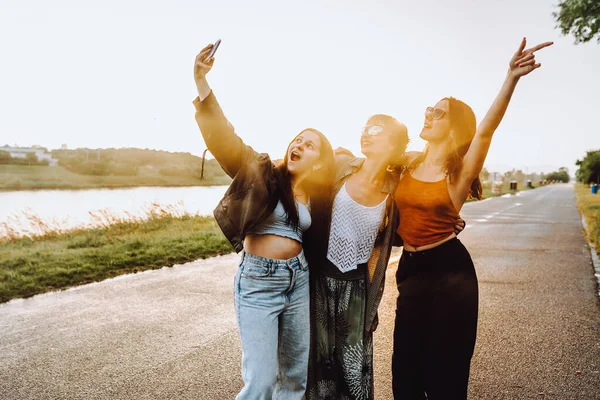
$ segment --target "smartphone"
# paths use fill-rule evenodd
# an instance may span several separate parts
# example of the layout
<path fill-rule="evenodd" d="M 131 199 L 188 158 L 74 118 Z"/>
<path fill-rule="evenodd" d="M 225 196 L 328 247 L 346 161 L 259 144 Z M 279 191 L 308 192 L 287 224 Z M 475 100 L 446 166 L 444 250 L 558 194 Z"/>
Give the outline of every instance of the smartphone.
<path fill-rule="evenodd" d="M 215 54 L 221 42 L 221 39 L 218 39 L 214 44 L 209 54 L 205 57 L 205 61 L 209 61 Z"/>

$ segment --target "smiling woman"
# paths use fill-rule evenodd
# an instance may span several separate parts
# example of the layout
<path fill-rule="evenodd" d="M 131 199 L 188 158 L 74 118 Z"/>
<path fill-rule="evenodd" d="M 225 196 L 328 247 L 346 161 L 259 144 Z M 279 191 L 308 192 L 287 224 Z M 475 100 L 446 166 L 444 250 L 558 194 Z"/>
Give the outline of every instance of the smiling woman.
<path fill-rule="evenodd" d="M 330 205 L 331 172 L 333 168 L 333 150 L 327 138 L 316 129 L 306 129 L 294 137 L 288 147 L 283 161 L 275 165 L 268 155 L 257 153 L 242 141 L 224 115 L 206 80 L 206 75 L 211 69 L 215 59 L 211 57 L 213 46 L 209 45 L 195 58 L 194 75 L 199 97 L 194 100 L 197 122 L 208 148 L 233 181 L 214 213 L 220 227 L 237 252 L 244 251 L 235 279 L 234 288 L 235 305 L 242 345 L 242 377 L 245 385 L 236 399 L 265 398 L 302 399 L 306 390 L 309 344 L 309 275 L 307 261 L 302 248 L 304 236 L 310 228 L 313 238 L 325 230 L 319 224 L 329 221 Z"/>
<path fill-rule="evenodd" d="M 274 176 L 277 182 L 277 189 L 280 203 L 285 213 L 285 222 L 291 226 L 297 228 L 299 224 L 299 208 L 306 208 L 312 196 L 313 206 L 317 212 L 326 208 L 322 194 L 328 191 L 330 176 L 328 167 L 331 167 L 333 158 L 326 160 L 321 153 L 323 147 L 326 154 L 333 154 L 330 144 L 322 133 L 312 127 L 303 131 L 294 138 L 288 146 L 285 157 L 274 169 Z M 252 254 L 279 259 L 291 258 L 300 252 L 302 248 L 301 243 L 290 238 L 286 235 L 266 235 L 257 228 L 249 231 L 244 244 L 246 250 Z M 306 174 L 305 180 L 299 182 L 298 178 Z M 294 190 L 292 186 L 301 182 Z"/>
<path fill-rule="evenodd" d="M 373 372 L 373 333 L 377 325 L 377 309 L 382 297 L 385 276 L 394 237 L 394 222 L 397 218 L 392 195 L 397 177 L 388 167 L 395 159 L 403 157 L 408 141 L 407 127 L 389 115 L 377 114 L 368 119 L 360 137 L 361 151 L 366 159 L 357 158 L 344 152 L 338 152 L 333 193 L 334 199 L 331 221 L 326 228 L 327 235 L 325 256 L 316 260 L 311 267 L 311 357 L 309 364 L 307 400 L 339 399 L 374 399 Z"/>
<path fill-rule="evenodd" d="M 397 232 L 404 239 L 404 250 L 399 262 L 396 276 L 399 293 L 397 302 L 392 367 L 394 397 L 398 399 L 463 399 L 467 399 L 470 364 L 475 345 L 478 315 L 478 282 L 473 262 L 469 253 L 453 231 L 453 223 L 468 197 L 481 199 L 481 185 L 479 179 L 495 131 L 503 118 L 519 80 L 541 66 L 535 59 L 534 53 L 553 44 L 547 42 L 525 50 L 525 37 L 511 60 L 503 86 L 482 122 L 477 126 L 474 112 L 467 104 L 452 97 L 446 97 L 426 109 L 424 126 L 419 136 L 428 142 L 424 152 L 411 163 L 400 179 L 394 196 L 400 217 Z"/>

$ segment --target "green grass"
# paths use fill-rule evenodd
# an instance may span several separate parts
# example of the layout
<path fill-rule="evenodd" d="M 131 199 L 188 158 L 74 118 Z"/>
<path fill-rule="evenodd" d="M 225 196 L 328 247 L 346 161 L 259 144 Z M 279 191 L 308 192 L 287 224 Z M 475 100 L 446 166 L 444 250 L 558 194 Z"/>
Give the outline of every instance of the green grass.
<path fill-rule="evenodd" d="M 576 184 L 575 189 L 578 206 L 580 211 L 584 216 L 588 226 L 588 239 L 593 243 L 596 250 L 600 252 L 600 194 L 591 194 L 591 188 L 586 185 L 580 184 Z"/>
<path fill-rule="evenodd" d="M 211 177 L 203 181 L 190 176 L 163 176 L 154 168 L 140 168 L 137 176 L 119 176 L 115 175 L 105 176 L 80 175 L 61 167 L 13 165 L 0 165 L 0 190 L 67 189 L 114 188 L 149 186 L 194 186 L 217 185 L 229 185 L 232 180 L 225 176 Z"/>
<path fill-rule="evenodd" d="M 220 254 L 231 253 L 233 249 L 221 232 L 213 217 L 185 216 L 176 217 L 163 215 L 143 221 L 121 222 L 104 228 L 88 230 L 80 230 L 64 233 L 48 233 L 42 237 L 11 239 L 0 243 L 0 303 L 15 298 L 26 297 L 45 292 L 101 280 L 123 274 L 164 267 Z"/>

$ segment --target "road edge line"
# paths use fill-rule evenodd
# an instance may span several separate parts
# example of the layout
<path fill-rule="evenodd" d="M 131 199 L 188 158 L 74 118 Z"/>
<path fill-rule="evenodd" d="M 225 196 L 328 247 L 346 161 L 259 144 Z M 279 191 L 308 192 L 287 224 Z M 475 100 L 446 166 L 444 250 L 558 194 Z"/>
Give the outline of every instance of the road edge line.
<path fill-rule="evenodd" d="M 597 283 L 597 294 L 600 298 L 600 260 L 597 252 L 595 248 L 593 243 L 589 239 L 590 234 L 587 222 L 584 215 L 580 211 L 582 225 L 586 234 L 585 236 L 585 240 L 590 251 L 593 266 Z"/>

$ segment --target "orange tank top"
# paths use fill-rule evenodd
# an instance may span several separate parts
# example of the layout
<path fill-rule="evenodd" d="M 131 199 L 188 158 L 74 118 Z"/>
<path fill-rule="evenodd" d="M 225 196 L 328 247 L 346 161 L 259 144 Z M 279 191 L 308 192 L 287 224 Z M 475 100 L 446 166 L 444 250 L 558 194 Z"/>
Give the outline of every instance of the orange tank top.
<path fill-rule="evenodd" d="M 454 226 L 458 216 L 449 194 L 446 179 L 435 182 L 426 182 L 414 179 L 409 172 L 400 180 L 395 193 L 395 201 L 399 211 L 400 221 L 397 231 L 405 243 L 415 247 L 419 247 L 434 243 L 446 238 L 454 232 Z"/>

